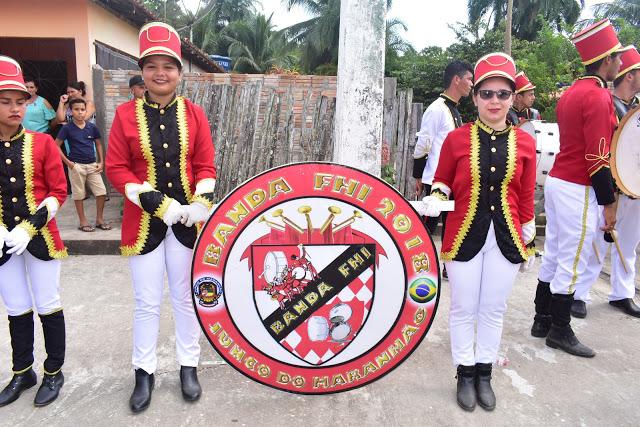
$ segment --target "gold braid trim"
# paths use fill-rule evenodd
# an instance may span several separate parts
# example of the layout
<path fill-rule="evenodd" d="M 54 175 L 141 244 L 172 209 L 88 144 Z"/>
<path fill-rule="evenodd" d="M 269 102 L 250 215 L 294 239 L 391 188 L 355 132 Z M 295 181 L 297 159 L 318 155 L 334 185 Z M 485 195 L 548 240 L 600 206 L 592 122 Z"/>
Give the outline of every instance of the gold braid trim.
<path fill-rule="evenodd" d="M 28 234 L 31 240 L 38 232 L 38 231 L 32 223 L 26 220 L 23 220 L 22 222 L 17 225 L 17 227 L 23 228 Z"/>
<path fill-rule="evenodd" d="M 503 213 L 505 220 L 510 232 L 513 243 L 515 244 L 520 254 L 524 258 L 525 262 L 529 256 L 528 252 L 523 243 L 513 221 L 507 198 L 508 187 L 514 175 L 517 156 L 517 148 L 515 132 L 512 128 L 507 139 L 507 161 L 505 178 L 503 179 L 501 187 L 501 200 Z"/>
<path fill-rule="evenodd" d="M 144 108 L 144 99 L 136 99 L 136 118 L 138 126 L 138 135 L 141 149 L 143 156 L 147 163 L 147 181 L 151 186 L 155 188 L 156 182 L 156 174 L 154 161 L 151 147 L 149 131 Z M 141 209 L 142 213 L 136 242 L 132 245 L 122 245 L 120 248 L 122 256 L 131 256 L 140 254 L 148 238 L 150 227 L 150 222 L 151 218 L 150 214 Z"/>
<path fill-rule="evenodd" d="M 585 190 L 585 194 L 583 211 L 582 216 L 581 231 L 580 240 L 577 249 L 572 268 L 572 278 L 571 282 L 569 286 L 569 294 L 573 293 L 573 288 L 578 278 L 577 267 L 579 262 L 580 256 L 584 243 L 586 235 L 587 227 L 587 220 L 589 204 L 589 191 L 590 187 L 586 185 Z"/>
<path fill-rule="evenodd" d="M 437 189 L 433 191 L 432 191 L 430 195 L 438 199 L 444 201 L 448 201 L 449 199 L 441 190 Z"/>
<path fill-rule="evenodd" d="M 181 182 L 187 201 L 191 201 L 192 197 L 189 180 L 187 174 L 187 157 L 189 146 L 188 124 L 186 114 L 185 101 L 183 97 L 177 97 L 177 123 L 179 132 L 180 154 L 180 174 Z"/>
<path fill-rule="evenodd" d="M 194 195 L 191 200 L 191 203 L 197 202 L 202 204 L 207 207 L 208 211 L 209 210 L 213 207 L 214 203 L 208 199 L 200 195 Z"/>
<path fill-rule="evenodd" d="M 458 253 L 462 243 L 469 231 L 472 222 L 476 215 L 480 192 L 480 144 L 478 130 L 478 121 L 471 126 L 470 132 L 471 136 L 470 145 L 470 163 L 471 185 L 469 205 L 462 224 L 454 240 L 453 245 L 451 250 L 447 252 L 442 252 L 441 256 L 443 260 L 449 261 L 454 259 Z"/>
<path fill-rule="evenodd" d="M 23 149 L 23 163 L 26 187 L 25 188 L 25 194 L 30 215 L 34 215 L 37 210 L 37 206 L 34 193 L 33 192 L 33 159 L 32 155 L 33 135 L 29 133 L 25 134 Z M 50 257 L 54 259 L 61 259 L 67 257 L 67 248 L 65 247 L 61 250 L 56 249 L 55 243 L 52 235 L 46 224 L 38 231 L 42 236 L 46 244 L 48 251 Z"/>
<path fill-rule="evenodd" d="M 172 201 L 172 199 L 166 196 L 164 196 L 162 201 L 161 203 L 156 210 L 153 215 L 161 219 L 162 219 L 164 215 L 167 211 Z"/>

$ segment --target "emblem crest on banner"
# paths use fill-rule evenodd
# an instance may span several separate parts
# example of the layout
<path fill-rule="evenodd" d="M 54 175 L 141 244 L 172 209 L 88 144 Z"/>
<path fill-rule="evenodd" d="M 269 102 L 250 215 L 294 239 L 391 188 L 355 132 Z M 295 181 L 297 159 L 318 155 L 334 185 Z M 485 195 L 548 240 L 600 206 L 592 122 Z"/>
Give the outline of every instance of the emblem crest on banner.
<path fill-rule="evenodd" d="M 290 165 L 265 172 L 237 188 L 219 204 L 204 228 L 195 248 L 192 275 L 196 313 L 208 339 L 224 359 L 246 376 L 267 385 L 291 392 L 316 394 L 343 391 L 364 385 L 386 374 L 408 357 L 427 333 L 437 307 L 439 284 L 438 262 L 434 246 L 420 218 L 407 201 L 383 181 L 355 169 L 329 163 L 305 163 Z M 214 304 L 211 283 L 219 283 Z"/>

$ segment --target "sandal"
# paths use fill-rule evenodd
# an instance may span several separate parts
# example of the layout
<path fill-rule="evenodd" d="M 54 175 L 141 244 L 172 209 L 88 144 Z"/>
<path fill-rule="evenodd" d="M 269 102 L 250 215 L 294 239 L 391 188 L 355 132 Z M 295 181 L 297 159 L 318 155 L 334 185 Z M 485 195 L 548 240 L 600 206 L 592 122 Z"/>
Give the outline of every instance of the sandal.
<path fill-rule="evenodd" d="M 102 223 L 100 224 L 96 224 L 96 226 L 95 227 L 101 230 L 105 230 L 105 231 L 113 229 L 112 228 L 112 226 L 110 224 L 106 223 Z"/>
<path fill-rule="evenodd" d="M 86 225 L 84 226 L 80 226 L 79 225 L 78 230 L 85 232 L 94 232 L 95 230 L 95 228 L 90 225 Z"/>

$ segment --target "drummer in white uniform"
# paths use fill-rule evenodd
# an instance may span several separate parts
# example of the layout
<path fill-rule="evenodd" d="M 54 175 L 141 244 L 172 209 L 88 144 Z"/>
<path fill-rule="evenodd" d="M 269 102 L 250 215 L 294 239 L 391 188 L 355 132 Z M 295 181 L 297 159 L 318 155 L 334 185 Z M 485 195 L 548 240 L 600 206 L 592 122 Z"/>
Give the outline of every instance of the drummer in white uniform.
<path fill-rule="evenodd" d="M 589 291 L 599 276 L 607 249 L 611 245 L 611 292 L 609 296 L 609 304 L 634 317 L 640 317 L 640 309 L 634 302 L 633 298 L 635 294 L 636 256 L 636 250 L 640 241 L 640 199 L 630 197 L 619 191 L 616 215 L 616 227 L 619 245 L 626 265 L 626 269 L 616 248 L 605 241 L 603 232 L 599 230 L 594 239 L 594 246 L 597 250 L 597 254 L 593 254 L 589 262 L 586 274 L 588 279 L 576 288 L 571 314 L 575 317 L 585 317 L 587 312 L 585 303 L 590 301 Z M 636 93 L 640 92 L 640 55 L 634 46 L 626 46 L 623 51 L 621 59 L 623 64 L 614 81 L 613 101 L 616 115 L 619 122 L 626 113 L 637 106 Z"/>

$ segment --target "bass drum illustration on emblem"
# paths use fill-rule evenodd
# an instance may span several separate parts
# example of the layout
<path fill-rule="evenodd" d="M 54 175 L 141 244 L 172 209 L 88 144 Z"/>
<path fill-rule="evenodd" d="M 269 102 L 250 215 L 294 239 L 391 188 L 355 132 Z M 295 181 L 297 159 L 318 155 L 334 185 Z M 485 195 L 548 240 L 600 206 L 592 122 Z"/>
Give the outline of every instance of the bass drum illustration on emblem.
<path fill-rule="evenodd" d="M 272 251 L 265 256 L 263 270 L 263 275 L 265 279 L 268 283 L 272 283 L 276 281 L 280 277 L 281 277 L 284 271 L 288 266 L 286 256 L 283 251 Z"/>
<path fill-rule="evenodd" d="M 329 335 L 329 326 L 327 321 L 324 317 L 318 316 L 313 316 L 308 319 L 307 331 L 310 341 L 323 341 L 327 339 Z"/>

